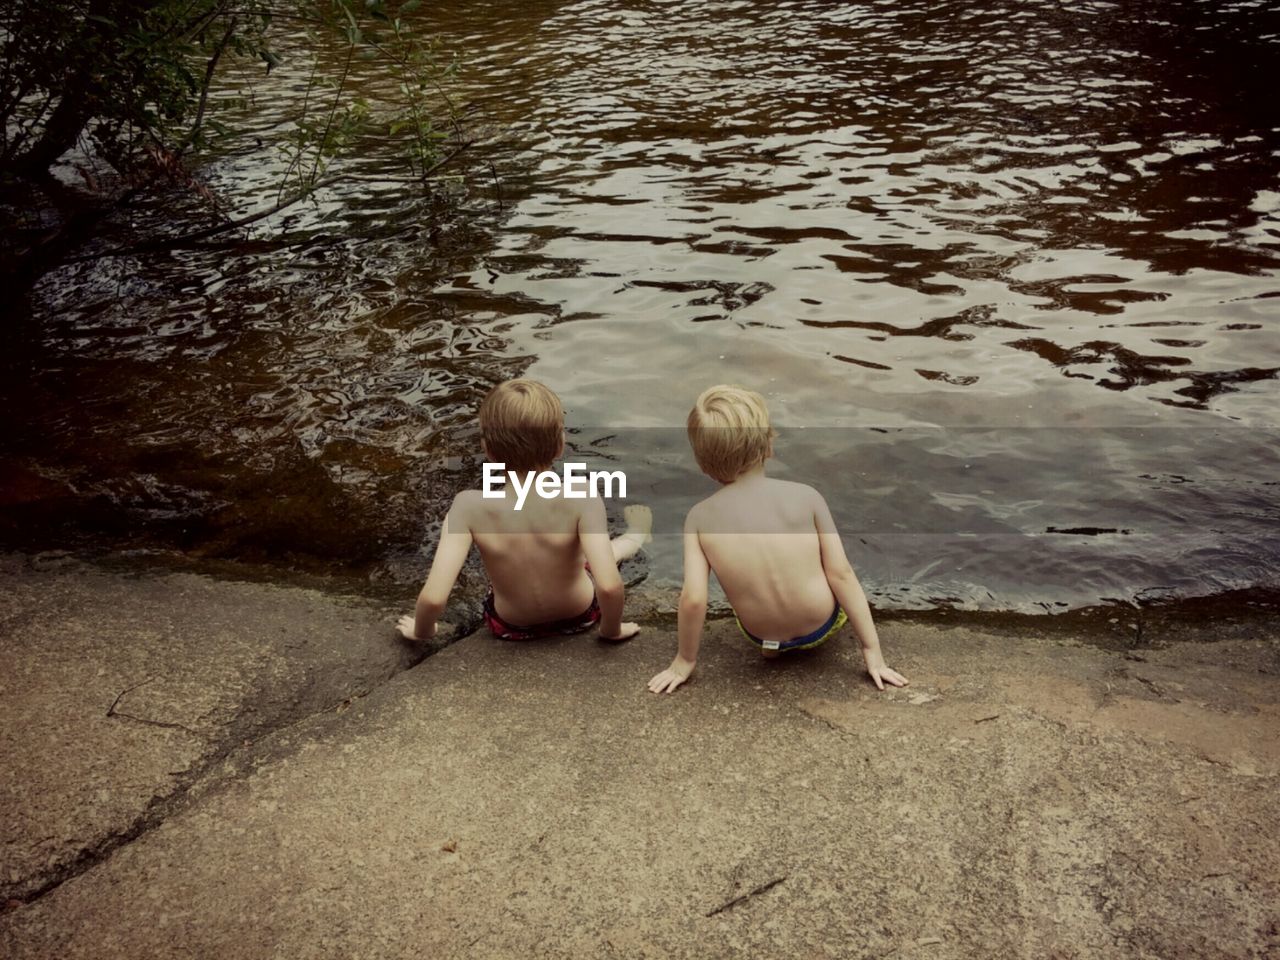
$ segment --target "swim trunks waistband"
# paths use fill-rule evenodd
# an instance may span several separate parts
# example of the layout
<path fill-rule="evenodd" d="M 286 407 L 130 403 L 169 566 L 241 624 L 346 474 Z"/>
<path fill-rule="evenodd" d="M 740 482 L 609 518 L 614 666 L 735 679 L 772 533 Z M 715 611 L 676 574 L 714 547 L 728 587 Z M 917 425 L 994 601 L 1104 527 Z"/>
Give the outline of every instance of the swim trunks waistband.
<path fill-rule="evenodd" d="M 483 611 L 487 625 L 496 638 L 504 640 L 526 640 L 557 636 L 565 636 L 584 632 L 597 624 L 602 617 L 597 598 L 593 595 L 591 604 L 581 615 L 545 623 L 526 626 L 511 624 L 498 615 L 495 605 L 493 592 L 491 590 L 484 601 Z"/>
<path fill-rule="evenodd" d="M 742 633 L 754 644 L 764 650 L 788 651 L 809 649 L 819 646 L 836 633 L 847 621 L 847 616 L 841 606 L 837 603 L 829 619 L 820 627 L 808 634 L 785 641 L 765 641 L 756 637 L 749 632 L 735 614 L 735 618 Z"/>

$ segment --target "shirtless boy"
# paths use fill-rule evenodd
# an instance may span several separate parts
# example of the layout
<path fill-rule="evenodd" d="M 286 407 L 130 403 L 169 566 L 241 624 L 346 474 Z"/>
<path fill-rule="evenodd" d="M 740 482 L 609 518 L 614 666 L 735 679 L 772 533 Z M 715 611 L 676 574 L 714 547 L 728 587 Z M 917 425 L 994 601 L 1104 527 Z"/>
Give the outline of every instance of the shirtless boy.
<path fill-rule="evenodd" d="M 496 638 L 516 640 L 580 633 L 598 625 L 601 639 L 623 641 L 638 633 L 638 624 L 622 622 L 624 587 L 616 564 L 639 551 L 650 538 L 651 516 L 647 507 L 626 507 L 627 532 L 610 541 L 604 504 L 600 498 L 572 499 L 529 496 L 517 510 L 513 484 L 507 483 L 504 498 L 485 498 L 478 489 L 458 493 L 444 520 L 429 575 L 417 599 L 414 615 L 401 617 L 397 628 L 407 639 L 433 639 L 449 595 L 473 543 L 477 546 L 492 587 L 484 606 L 486 621 Z M 564 413 L 557 395 L 539 382 L 521 379 L 501 383 L 487 395 L 478 413 L 485 457 L 524 477 L 549 469 L 564 451 Z"/>
<path fill-rule="evenodd" d="M 866 597 L 849 563 L 825 499 L 810 486 L 765 477 L 765 461 L 772 456 L 773 433 L 764 399 L 758 394 L 738 387 L 719 385 L 702 392 L 688 417 L 688 435 L 699 467 L 723 488 L 691 509 L 684 525 L 684 582 L 678 610 L 678 653 L 669 667 L 649 680 L 650 691 L 670 693 L 686 681 L 694 670 L 707 608 L 709 572 L 714 572 L 736 614 L 742 633 L 768 657 L 817 647 L 850 622 L 860 643 L 868 672 L 878 688 L 907 685 L 908 679 L 886 666 Z"/>

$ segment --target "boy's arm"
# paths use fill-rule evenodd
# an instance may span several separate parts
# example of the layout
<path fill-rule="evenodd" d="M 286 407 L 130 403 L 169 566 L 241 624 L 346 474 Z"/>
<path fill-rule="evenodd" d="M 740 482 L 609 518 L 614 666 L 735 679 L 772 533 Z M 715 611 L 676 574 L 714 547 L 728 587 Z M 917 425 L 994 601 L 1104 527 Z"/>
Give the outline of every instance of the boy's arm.
<path fill-rule="evenodd" d="M 878 688 L 883 690 L 886 682 L 895 686 L 906 686 L 909 680 L 885 665 L 876 629 L 865 594 L 849 562 L 829 509 L 824 499 L 815 491 L 814 519 L 820 542 L 822 564 L 829 584 L 838 602 L 848 616 L 861 645 L 868 672 Z"/>
<path fill-rule="evenodd" d="M 652 678 L 649 684 L 649 691 L 670 693 L 687 680 L 694 670 L 706 614 L 709 577 L 709 565 L 701 547 L 692 512 L 686 520 L 683 537 L 684 547 L 684 581 L 679 604 L 678 619 L 678 652 L 670 666 Z"/>
<path fill-rule="evenodd" d="M 601 638 L 609 640 L 623 640 L 635 635 L 639 630 L 638 624 L 622 622 L 625 593 L 624 585 L 615 560 L 607 529 L 607 518 L 603 500 L 592 498 L 587 501 L 579 521 L 579 538 L 586 561 L 589 567 L 601 613 L 599 631 Z"/>
<path fill-rule="evenodd" d="M 473 539 L 465 513 L 461 503 L 464 494 L 460 494 L 454 501 L 442 524 L 440 537 L 426 581 L 418 596 L 413 617 L 403 616 L 397 628 L 407 639 L 428 640 L 435 636 L 438 621 L 445 608 L 450 592 L 467 558 Z"/>

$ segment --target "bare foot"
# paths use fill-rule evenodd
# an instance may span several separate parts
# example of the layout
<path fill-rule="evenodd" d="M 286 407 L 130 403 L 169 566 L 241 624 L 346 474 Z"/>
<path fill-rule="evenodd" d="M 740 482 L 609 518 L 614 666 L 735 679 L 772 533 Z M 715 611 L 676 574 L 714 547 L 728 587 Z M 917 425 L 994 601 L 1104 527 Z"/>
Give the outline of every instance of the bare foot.
<path fill-rule="evenodd" d="M 633 556 L 641 550 L 643 546 L 652 540 L 652 512 L 649 507 L 641 505 L 625 506 L 623 513 L 627 528 L 625 532 L 612 540 L 611 544 L 616 562 L 620 562 Z"/>

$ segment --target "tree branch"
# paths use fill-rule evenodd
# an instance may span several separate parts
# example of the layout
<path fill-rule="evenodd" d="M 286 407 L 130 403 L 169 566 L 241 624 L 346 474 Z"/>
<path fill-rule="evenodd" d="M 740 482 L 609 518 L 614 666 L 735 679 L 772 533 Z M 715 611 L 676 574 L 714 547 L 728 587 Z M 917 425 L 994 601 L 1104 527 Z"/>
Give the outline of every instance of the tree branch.
<path fill-rule="evenodd" d="M 175 152 L 177 156 L 183 155 L 195 142 L 201 129 L 206 110 L 209 90 L 217 66 L 225 50 L 233 37 L 238 24 L 238 18 L 232 17 L 222 38 L 207 63 L 199 98 L 196 113 L 191 130 Z"/>
<path fill-rule="evenodd" d="M 456 148 L 431 167 L 419 179 L 367 177 L 352 174 L 338 174 L 315 182 L 298 195 L 282 200 L 263 210 L 183 235 L 149 241 L 125 247 L 68 258 L 63 262 L 76 263 L 126 256 L 155 251 L 189 248 L 211 237 L 260 222 L 304 200 L 319 190 L 343 182 L 353 181 L 415 184 L 427 181 L 431 175 L 472 145 L 475 141 L 467 141 Z"/>

